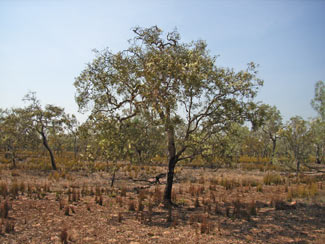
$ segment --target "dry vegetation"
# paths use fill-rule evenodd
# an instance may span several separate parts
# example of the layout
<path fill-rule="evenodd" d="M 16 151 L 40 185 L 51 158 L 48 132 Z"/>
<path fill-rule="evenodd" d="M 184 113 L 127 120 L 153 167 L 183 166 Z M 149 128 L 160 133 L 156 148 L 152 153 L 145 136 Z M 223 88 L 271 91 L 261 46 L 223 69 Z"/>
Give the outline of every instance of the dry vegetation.
<path fill-rule="evenodd" d="M 164 186 L 164 180 L 156 184 L 152 177 L 165 171 L 164 166 L 139 166 L 121 165 L 116 177 L 115 188 L 110 187 L 110 174 L 104 171 L 94 172 L 83 171 L 65 172 L 30 170 L 2 170 L 0 176 L 0 243 L 174 243 L 325 243 L 325 187 L 323 174 L 301 174 L 298 178 L 293 174 L 281 174 L 277 172 L 245 171 L 221 169 L 217 171 L 209 169 L 182 167 L 177 167 L 176 182 L 174 186 L 173 200 L 178 206 L 165 209 L 161 203 Z"/>

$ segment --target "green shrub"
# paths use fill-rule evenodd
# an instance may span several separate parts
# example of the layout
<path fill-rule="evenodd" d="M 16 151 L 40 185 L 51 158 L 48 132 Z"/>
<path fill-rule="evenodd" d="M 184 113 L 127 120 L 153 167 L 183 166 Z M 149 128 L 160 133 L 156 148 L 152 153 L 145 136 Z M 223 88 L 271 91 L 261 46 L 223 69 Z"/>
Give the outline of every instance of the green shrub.
<path fill-rule="evenodd" d="M 265 185 L 272 185 L 272 184 L 276 185 L 280 185 L 285 183 L 285 179 L 278 174 L 272 173 L 268 173 L 263 177 L 263 181 Z"/>

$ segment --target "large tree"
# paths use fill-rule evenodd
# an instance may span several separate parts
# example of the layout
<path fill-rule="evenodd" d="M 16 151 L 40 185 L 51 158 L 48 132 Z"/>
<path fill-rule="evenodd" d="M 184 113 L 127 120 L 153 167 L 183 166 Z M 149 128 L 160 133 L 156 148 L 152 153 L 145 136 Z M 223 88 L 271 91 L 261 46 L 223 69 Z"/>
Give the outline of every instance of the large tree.
<path fill-rule="evenodd" d="M 150 28 L 134 28 L 135 37 L 128 49 L 114 54 L 108 50 L 98 51 L 95 59 L 86 67 L 75 81 L 75 86 L 77 90 L 76 100 L 81 110 L 90 109 L 93 114 L 102 113 L 121 122 L 132 118 L 140 114 L 153 125 L 164 128 L 164 134 L 168 156 L 168 164 L 167 181 L 164 195 L 165 203 L 170 204 L 175 164 L 181 160 L 188 158 L 192 158 L 197 154 L 201 154 L 203 150 L 192 150 L 199 147 L 210 137 L 226 128 L 234 121 L 242 122 L 245 117 L 259 86 L 263 85 L 262 81 L 256 77 L 256 67 L 254 63 L 250 63 L 245 71 L 236 72 L 232 69 L 219 67 L 216 66 L 216 58 L 210 55 L 205 42 L 199 41 L 188 43 L 181 43 L 178 31 L 168 32 L 164 39 L 162 30 L 155 26 Z"/>

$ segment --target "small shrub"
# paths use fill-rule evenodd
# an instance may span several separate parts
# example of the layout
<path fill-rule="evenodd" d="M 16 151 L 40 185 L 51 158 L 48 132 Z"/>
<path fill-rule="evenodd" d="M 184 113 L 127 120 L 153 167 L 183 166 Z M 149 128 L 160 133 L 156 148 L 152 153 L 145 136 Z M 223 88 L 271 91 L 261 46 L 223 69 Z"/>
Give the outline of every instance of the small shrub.
<path fill-rule="evenodd" d="M 20 186 L 19 186 L 18 182 L 14 181 L 11 185 L 10 189 L 10 193 L 13 198 L 16 199 L 18 197 L 19 193 Z"/>
<path fill-rule="evenodd" d="M 278 174 L 271 173 L 267 173 L 263 178 L 263 181 L 265 185 L 270 185 L 274 184 L 275 185 L 279 185 L 285 183 L 285 180 Z"/>
<path fill-rule="evenodd" d="M 259 192 L 263 192 L 263 188 L 262 184 L 258 184 L 256 188 L 256 191 Z"/>
<path fill-rule="evenodd" d="M 313 197 L 318 194 L 318 188 L 317 183 L 310 183 L 312 184 L 304 185 L 299 185 L 295 187 L 290 187 L 292 188 L 288 189 L 287 198 L 288 200 L 292 200 L 294 198 L 308 198 Z"/>

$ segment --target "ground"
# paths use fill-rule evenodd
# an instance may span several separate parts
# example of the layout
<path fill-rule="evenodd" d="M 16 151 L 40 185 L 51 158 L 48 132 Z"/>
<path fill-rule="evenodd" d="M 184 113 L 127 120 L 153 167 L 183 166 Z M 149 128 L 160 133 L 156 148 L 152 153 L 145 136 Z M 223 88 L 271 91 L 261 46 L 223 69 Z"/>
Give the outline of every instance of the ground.
<path fill-rule="evenodd" d="M 159 184 L 152 179 L 157 175 L 166 171 L 164 166 L 140 166 L 136 168 L 124 167 L 120 168 L 113 188 L 110 187 L 111 174 L 107 172 L 66 172 L 19 170 L 2 170 L 0 174 L 1 228 L 0 243 L 168 243 L 325 243 L 325 189 L 323 189 L 324 174 L 305 174 L 297 177 L 293 174 L 286 174 L 278 172 L 242 171 L 238 169 L 222 169 L 218 170 L 182 167 L 178 168 L 173 189 L 173 200 L 177 205 L 167 209 L 161 202 L 164 185 L 164 180 Z M 8 216 L 4 217 L 6 203 L 9 207 Z"/>

